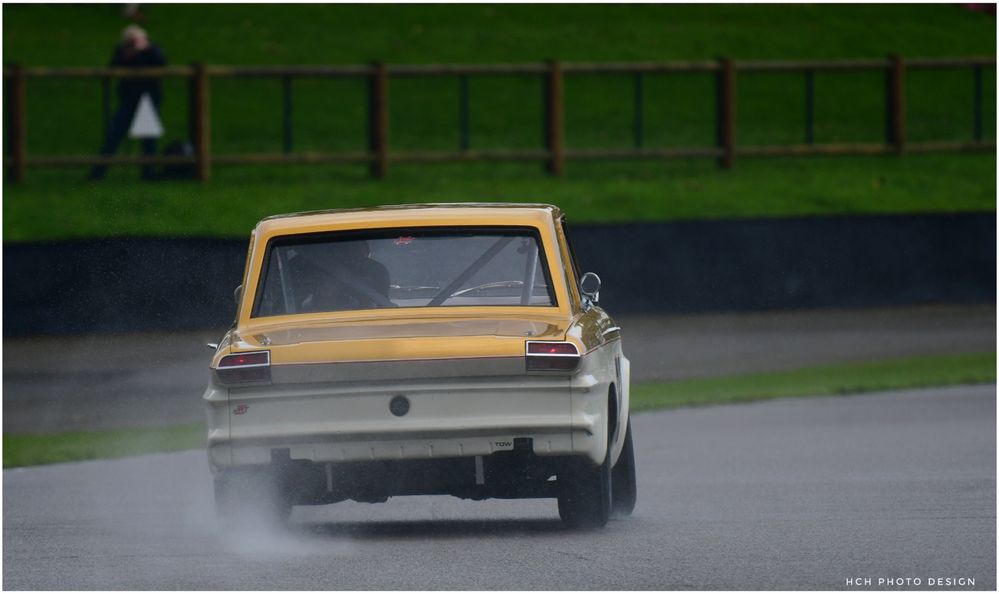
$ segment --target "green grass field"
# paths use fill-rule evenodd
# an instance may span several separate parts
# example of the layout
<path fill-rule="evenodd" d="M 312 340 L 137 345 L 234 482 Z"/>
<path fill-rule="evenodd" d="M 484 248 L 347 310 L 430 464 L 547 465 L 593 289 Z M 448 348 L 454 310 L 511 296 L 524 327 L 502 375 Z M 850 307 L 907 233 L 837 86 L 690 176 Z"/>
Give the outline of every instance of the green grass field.
<path fill-rule="evenodd" d="M 169 50 L 174 64 L 200 60 L 222 63 L 333 63 L 364 62 L 378 58 L 399 63 L 538 60 L 555 56 L 573 60 L 687 59 L 729 55 L 752 59 L 866 57 L 894 52 L 910 55 L 938 55 L 993 54 L 995 46 L 995 17 L 950 5 L 626 5 L 388 5 L 169 4 L 143 6 L 149 31 Z M 5 59 L 33 64 L 90 65 L 108 59 L 109 47 L 124 24 L 118 5 L 51 5 L 7 5 L 3 7 Z"/>
<path fill-rule="evenodd" d="M 524 165 L 469 165 L 422 170 L 415 166 L 399 167 L 387 181 L 372 182 L 358 169 L 318 170 L 221 171 L 214 183 L 204 186 L 196 182 L 144 183 L 121 181 L 98 184 L 42 177 L 22 186 L 6 186 L 4 200 L 4 240 L 21 241 L 126 235 L 246 237 L 259 219 L 275 213 L 406 202 L 512 201 L 556 203 L 576 222 L 589 222 L 878 213 L 990 211 L 995 208 L 995 173 L 994 155 L 915 155 L 910 157 L 824 158 L 786 160 L 747 160 L 731 171 L 718 171 L 712 163 L 701 161 L 649 164 L 604 163 L 570 167 L 567 179 L 553 179 L 540 173 L 540 167 Z"/>
<path fill-rule="evenodd" d="M 761 373 L 724 377 L 700 378 L 681 381 L 638 384 L 632 390 L 632 408 L 636 411 L 655 409 L 741 402 L 807 395 L 844 395 L 878 391 L 964 384 L 996 382 L 996 352 L 978 354 L 907 358 L 804 368 L 790 371 Z"/>
<path fill-rule="evenodd" d="M 206 428 L 201 422 L 160 428 L 70 432 L 49 434 L 3 434 L 3 464 L 5 468 L 96 459 L 116 458 L 150 453 L 185 450 L 204 446 Z"/>
<path fill-rule="evenodd" d="M 856 394 L 875 391 L 962 384 L 991 383 L 996 382 L 996 352 L 967 355 L 911 358 L 807 368 L 791 371 L 696 379 L 672 382 L 639 384 L 632 387 L 631 406 L 634 411 L 732 403 L 775 398 L 834 394 Z M 111 458 L 165 451 L 174 451 L 203 447 L 205 428 L 201 423 L 160 428 L 52 434 L 3 434 L 3 468 L 102 458 Z"/>
<path fill-rule="evenodd" d="M 119 168 L 104 185 L 83 184 L 83 169 L 32 170 L 24 187 L 5 183 L 4 232 L 6 241 L 113 235 L 243 235 L 259 216 L 294 210 L 424 200 L 538 200 L 559 203 L 578 221 L 813 215 L 864 212 L 941 212 L 995 209 L 995 155 L 936 155 L 895 158 L 871 157 L 741 160 L 732 172 L 718 171 L 710 160 L 631 163 L 570 163 L 566 179 L 546 178 L 539 165 L 483 164 L 394 166 L 386 183 L 368 180 L 363 167 L 217 167 L 211 187 L 182 183 L 138 184 L 136 168 Z M 897 53 L 907 56 L 995 55 L 996 18 L 952 5 L 365 5 L 148 5 L 145 25 L 175 63 L 256 64 L 364 63 L 377 58 L 391 63 L 520 62 L 557 58 L 568 61 L 685 60 L 729 56 L 739 59 L 865 58 Z M 31 65 L 103 65 L 124 22 L 117 7 L 94 5 L 5 5 L 4 59 Z M 30 80 L 28 92 L 29 154 L 90 154 L 98 148 L 102 129 L 100 87 L 94 80 Z M 351 151 L 366 148 L 364 82 L 305 79 L 294 82 L 294 150 Z M 527 148 L 541 145 L 541 81 L 533 77 L 487 76 L 471 80 L 471 144 L 473 148 Z M 214 80 L 211 93 L 213 150 L 227 153 L 279 151 L 281 147 L 280 83 L 275 80 Z M 645 78 L 645 146 L 706 146 L 714 142 L 713 83 L 710 75 L 672 74 Z M 456 79 L 395 79 L 390 86 L 392 150 L 451 150 L 459 143 Z M 817 142 L 879 142 L 884 136 L 884 79 L 880 73 L 822 73 L 816 76 L 815 134 Z M 633 80 L 620 76 L 571 76 L 566 81 L 566 141 L 570 147 L 627 147 L 632 143 Z M 799 74 L 743 74 L 738 78 L 737 139 L 740 146 L 804 141 L 804 81 Z M 971 71 L 911 71 L 907 77 L 908 137 L 912 140 L 971 140 L 973 92 Z M 186 136 L 186 81 L 168 81 L 163 116 L 168 140 Z M 989 139 L 995 138 L 995 71 L 984 73 L 984 128 Z"/>
<path fill-rule="evenodd" d="M 284 212 L 407 202 L 492 201 L 548 202 L 560 205 L 574 222 L 824 215 L 874 213 L 992 211 L 995 207 L 995 157 L 990 155 L 923 155 L 906 157 L 818 158 L 787 160 L 747 160 L 731 171 L 719 171 L 709 162 L 571 164 L 566 179 L 545 177 L 536 165 L 397 167 L 387 181 L 371 182 L 359 168 L 267 170 L 243 168 L 220 169 L 217 180 L 205 187 L 195 182 L 143 183 L 124 180 L 98 184 L 67 180 L 42 174 L 22 186 L 7 185 L 3 202 L 4 240 L 17 241 L 127 235 L 245 237 L 261 217 Z"/>

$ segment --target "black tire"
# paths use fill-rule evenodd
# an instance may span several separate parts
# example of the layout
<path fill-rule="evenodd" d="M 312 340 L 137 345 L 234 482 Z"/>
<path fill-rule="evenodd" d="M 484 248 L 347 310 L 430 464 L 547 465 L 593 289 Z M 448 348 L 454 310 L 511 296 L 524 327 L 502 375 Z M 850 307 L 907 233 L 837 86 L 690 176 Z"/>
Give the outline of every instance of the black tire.
<path fill-rule="evenodd" d="M 602 465 L 595 466 L 584 460 L 577 461 L 562 471 L 558 477 L 559 488 L 558 507 L 560 517 L 565 524 L 574 528 L 599 528 L 605 526 L 610 516 L 612 494 L 610 454 L 609 450 Z"/>
<path fill-rule="evenodd" d="M 292 504 L 284 492 L 280 475 L 267 469 L 238 469 L 221 471 L 214 476 L 214 483 L 216 514 L 220 525 L 227 530 L 257 527 L 281 527 L 287 524 L 291 514 Z"/>
<path fill-rule="evenodd" d="M 612 471 L 612 512 L 618 515 L 631 516 L 637 500 L 637 483 L 636 468 L 633 444 L 632 432 L 629 419 L 626 426 L 626 433 L 622 451 Z"/>

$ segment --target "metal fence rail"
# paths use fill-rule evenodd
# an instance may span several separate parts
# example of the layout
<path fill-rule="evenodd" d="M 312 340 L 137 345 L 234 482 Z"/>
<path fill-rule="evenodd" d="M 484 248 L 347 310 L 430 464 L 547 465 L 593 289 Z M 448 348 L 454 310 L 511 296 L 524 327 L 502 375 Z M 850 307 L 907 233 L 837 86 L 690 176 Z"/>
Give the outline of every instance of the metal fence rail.
<path fill-rule="evenodd" d="M 997 143 L 983 139 L 983 68 L 995 69 L 996 57 L 902 59 L 899 55 L 881 59 L 797 61 L 738 61 L 726 58 L 712 61 L 611 63 L 564 63 L 554 60 L 543 63 L 513 64 L 436 64 L 390 65 L 378 62 L 367 65 L 256 66 L 191 65 L 156 68 L 57 68 L 10 66 L 3 68 L 4 84 L 11 92 L 7 102 L 11 153 L 4 158 L 14 181 L 23 182 L 28 167 L 140 164 L 193 165 L 199 181 L 210 181 L 213 164 L 342 163 L 367 163 L 374 178 L 386 177 L 390 163 L 421 163 L 486 160 L 544 162 L 550 175 L 563 175 L 566 160 L 714 158 L 722 168 L 731 168 L 738 156 L 793 156 L 806 155 L 994 151 Z M 117 78 L 181 77 L 189 80 L 189 135 L 195 153 L 191 156 L 71 156 L 29 155 L 27 151 L 26 88 L 31 79 L 60 78 L 91 78 L 103 81 L 105 121 L 110 116 L 110 84 Z M 292 80 L 304 78 L 353 78 L 367 80 L 368 126 L 368 150 L 348 152 L 296 152 L 292 150 Z M 544 82 L 544 144 L 536 149 L 478 150 L 470 148 L 469 76 L 514 75 L 541 77 Z M 219 154 L 211 150 L 210 86 L 212 78 L 273 78 L 282 80 L 282 152 Z M 651 74 L 684 72 L 714 73 L 715 83 L 715 115 L 716 141 L 714 145 L 670 148 L 644 146 L 644 76 Z M 459 84 L 459 145 L 456 151 L 390 151 L 389 79 L 407 77 L 457 77 Z M 885 141 L 880 143 L 814 143 L 815 72 L 882 71 L 885 75 Z M 633 80 L 633 149 L 569 148 L 565 146 L 564 81 L 567 75 L 630 75 Z M 737 73 L 776 73 L 780 72 L 801 73 L 804 79 L 806 124 L 804 144 L 736 146 Z M 974 75 L 972 142 L 908 142 L 906 137 L 905 72 L 918 69 L 970 69 Z"/>

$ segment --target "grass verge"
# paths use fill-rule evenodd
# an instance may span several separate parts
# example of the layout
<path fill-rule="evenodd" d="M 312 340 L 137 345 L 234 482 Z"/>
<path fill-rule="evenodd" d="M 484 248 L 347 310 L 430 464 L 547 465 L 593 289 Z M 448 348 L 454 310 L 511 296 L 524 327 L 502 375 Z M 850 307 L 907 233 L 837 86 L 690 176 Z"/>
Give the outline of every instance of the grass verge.
<path fill-rule="evenodd" d="M 743 159 L 732 171 L 721 171 L 709 160 L 641 163 L 570 163 L 565 179 L 546 178 L 537 164 L 473 164 L 395 167 L 387 181 L 370 181 L 361 168 L 219 168 L 214 183 L 205 186 L 192 182 L 137 183 L 124 175 L 138 175 L 132 169 L 101 184 L 82 183 L 82 172 L 73 184 L 50 172 L 39 171 L 28 184 L 4 186 L 3 237 L 6 242 L 56 240 L 92 237 L 143 236 L 246 237 L 259 219 L 277 213 L 410 202 L 508 201 L 553 203 L 562 207 L 574 223 L 594 222 L 919 213 L 995 212 L 996 160 L 994 153 L 960 155 L 913 155 L 902 157 L 820 157 L 789 160 Z"/>
<path fill-rule="evenodd" d="M 947 385 L 996 382 L 996 352 L 963 355 L 911 358 L 807 368 L 789 371 L 633 385 L 631 405 L 634 411 L 739 402 L 774 398 L 831 394 L 846 394 Z M 3 464 L 5 468 L 102 458 L 114 458 L 156 452 L 175 451 L 202 447 L 204 443 L 204 425 L 197 423 L 160 428 L 116 430 L 51 434 L 4 434 L 3 439 Z"/>
<path fill-rule="evenodd" d="M 632 387 L 631 406 L 632 411 L 740 402 L 796 396 L 837 395 L 949 385 L 996 382 L 996 352 L 973 354 L 896 359 L 805 368 L 788 371 L 639 384 Z"/>
<path fill-rule="evenodd" d="M 202 422 L 154 428 L 137 428 L 45 434 L 3 434 L 3 467 L 7 468 L 105 458 L 117 458 L 149 453 L 176 451 L 203 447 L 205 443 L 205 426 Z"/>

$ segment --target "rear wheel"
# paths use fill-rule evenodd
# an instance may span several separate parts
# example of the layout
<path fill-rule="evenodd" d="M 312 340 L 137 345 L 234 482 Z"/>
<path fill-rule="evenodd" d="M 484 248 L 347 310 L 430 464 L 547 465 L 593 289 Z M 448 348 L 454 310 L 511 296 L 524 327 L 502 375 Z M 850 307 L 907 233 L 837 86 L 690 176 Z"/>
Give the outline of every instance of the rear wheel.
<path fill-rule="evenodd" d="M 276 527 L 285 525 L 290 518 L 292 503 L 285 493 L 280 475 L 268 469 L 235 469 L 220 471 L 214 478 L 216 514 L 219 522 L 224 529 L 233 529 L 264 526 Z"/>
<path fill-rule="evenodd" d="M 597 528 L 605 526 L 610 516 L 611 504 L 611 475 L 610 454 L 609 449 L 603 463 L 598 466 L 592 466 L 588 461 L 580 460 L 565 469 L 558 477 L 559 488 L 558 507 L 560 517 L 565 524 L 579 528 Z"/>
<path fill-rule="evenodd" d="M 627 423 L 626 435 L 620 456 L 612 471 L 612 509 L 615 514 L 627 516 L 632 515 L 637 499 L 637 490 L 636 469 L 631 426 L 630 428 L 630 418 Z"/>

